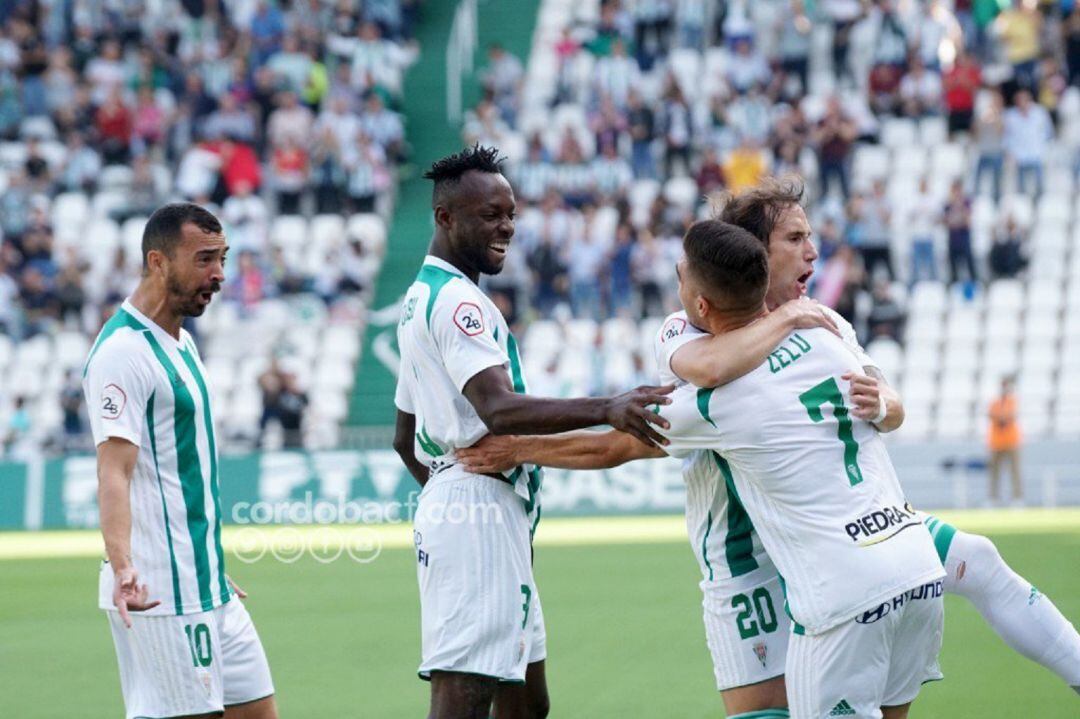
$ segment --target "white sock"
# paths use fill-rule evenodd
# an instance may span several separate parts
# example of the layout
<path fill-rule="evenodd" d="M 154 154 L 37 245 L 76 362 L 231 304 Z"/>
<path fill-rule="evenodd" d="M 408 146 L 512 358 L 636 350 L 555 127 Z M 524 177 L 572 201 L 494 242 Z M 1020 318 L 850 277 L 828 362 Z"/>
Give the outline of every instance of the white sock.
<path fill-rule="evenodd" d="M 957 531 L 950 545 L 945 565 L 947 575 L 944 585 L 946 591 L 962 596 L 970 601 L 999 636 L 1014 650 L 1049 669 L 1074 688 L 1080 686 L 1080 634 L 1049 599 L 1007 565 L 991 541 L 985 537 Z"/>

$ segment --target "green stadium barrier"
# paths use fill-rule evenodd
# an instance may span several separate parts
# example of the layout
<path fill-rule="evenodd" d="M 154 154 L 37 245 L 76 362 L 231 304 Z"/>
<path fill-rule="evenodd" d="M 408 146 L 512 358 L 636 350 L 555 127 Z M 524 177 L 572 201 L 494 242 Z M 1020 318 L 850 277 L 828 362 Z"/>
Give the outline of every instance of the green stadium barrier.
<path fill-rule="evenodd" d="M 221 457 L 219 465 L 222 507 L 225 521 L 232 524 L 270 524 L 377 523 L 410 521 L 420 489 L 392 450 L 337 450 L 320 452 L 271 452 Z M 27 463 L 0 463 L 0 530 L 91 528 L 98 527 L 96 460 L 91 454 Z M 604 472 L 579 472 L 545 469 L 543 504 L 544 516 L 581 516 L 676 513 L 683 510 L 685 494 L 678 460 L 638 462 Z"/>

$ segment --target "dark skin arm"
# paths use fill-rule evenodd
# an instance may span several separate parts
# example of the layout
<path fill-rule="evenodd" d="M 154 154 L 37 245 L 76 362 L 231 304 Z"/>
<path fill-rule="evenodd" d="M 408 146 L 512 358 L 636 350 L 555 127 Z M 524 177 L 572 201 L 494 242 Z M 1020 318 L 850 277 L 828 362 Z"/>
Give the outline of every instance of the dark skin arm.
<path fill-rule="evenodd" d="M 396 418 L 395 436 L 393 442 L 393 447 L 399 455 L 410 473 L 423 488 L 428 478 L 428 468 L 416 459 L 414 450 L 415 422 L 415 415 L 398 410 Z"/>
<path fill-rule="evenodd" d="M 457 450 L 456 455 L 470 472 L 491 473 L 502 472 L 523 464 L 570 469 L 587 470 L 612 468 L 637 459 L 666 457 L 664 452 L 653 445 L 647 445 L 626 433 L 615 431 L 600 432 L 584 430 L 547 436 L 486 436 L 474 446 Z"/>
<path fill-rule="evenodd" d="M 515 392 L 505 369 L 500 366 L 493 366 L 478 373 L 466 383 L 463 392 L 491 433 L 498 435 L 518 434 L 541 435 L 552 434 L 606 424 L 634 436 L 645 444 L 663 445 L 668 443 L 651 425 L 667 428 L 669 423 L 647 407 L 667 404 L 671 401 L 666 395 L 673 390 L 673 386 L 659 387 L 644 386 L 615 397 L 605 398 L 556 399 L 533 397 Z"/>

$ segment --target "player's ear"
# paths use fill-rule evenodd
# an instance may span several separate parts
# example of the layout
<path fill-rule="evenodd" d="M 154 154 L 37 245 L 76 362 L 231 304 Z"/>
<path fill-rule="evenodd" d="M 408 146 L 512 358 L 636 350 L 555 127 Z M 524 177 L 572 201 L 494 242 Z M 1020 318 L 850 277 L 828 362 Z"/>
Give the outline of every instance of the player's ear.
<path fill-rule="evenodd" d="M 434 214 L 436 225 L 446 230 L 450 229 L 452 225 L 452 214 L 448 208 L 442 205 L 437 205 L 434 210 Z"/>

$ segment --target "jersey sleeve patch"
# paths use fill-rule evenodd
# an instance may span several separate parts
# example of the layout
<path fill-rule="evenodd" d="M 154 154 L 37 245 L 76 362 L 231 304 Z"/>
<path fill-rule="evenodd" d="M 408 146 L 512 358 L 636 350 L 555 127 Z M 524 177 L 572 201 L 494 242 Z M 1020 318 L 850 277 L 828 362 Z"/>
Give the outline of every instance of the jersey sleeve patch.
<path fill-rule="evenodd" d="M 126 392 L 116 384 L 109 384 L 104 387 L 101 397 L 101 415 L 103 419 L 112 420 L 118 419 L 122 414 L 126 406 L 127 400 Z"/>
<path fill-rule="evenodd" d="M 461 302 L 456 309 L 453 317 L 455 325 L 465 334 L 469 336 L 475 336 L 481 334 L 484 330 L 484 326 L 483 317 L 479 306 L 471 302 Z"/>
<path fill-rule="evenodd" d="M 661 344 L 680 335 L 686 330 L 687 323 L 684 319 L 677 317 L 673 317 L 667 321 L 661 329 L 660 338 Z"/>

